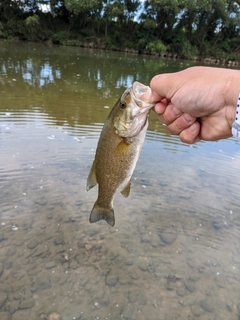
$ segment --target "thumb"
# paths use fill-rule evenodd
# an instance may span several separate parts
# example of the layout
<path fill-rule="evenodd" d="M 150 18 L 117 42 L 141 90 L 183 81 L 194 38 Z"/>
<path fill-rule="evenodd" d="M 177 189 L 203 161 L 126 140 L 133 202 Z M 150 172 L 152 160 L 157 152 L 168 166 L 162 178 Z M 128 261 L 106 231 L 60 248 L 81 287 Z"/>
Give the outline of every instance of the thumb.
<path fill-rule="evenodd" d="M 176 81 L 178 77 L 178 73 L 171 73 L 167 74 L 160 74 L 153 77 L 150 83 L 150 87 L 152 91 L 153 92 L 160 97 L 162 98 L 158 100 L 162 100 L 164 98 L 171 100 L 171 99 L 177 90 L 178 85 L 178 81 Z"/>
<path fill-rule="evenodd" d="M 162 100 L 162 98 L 158 93 L 154 91 L 149 87 L 148 86 L 148 90 L 146 92 L 142 94 L 141 99 L 143 101 L 151 103 L 155 103 L 161 100 Z"/>

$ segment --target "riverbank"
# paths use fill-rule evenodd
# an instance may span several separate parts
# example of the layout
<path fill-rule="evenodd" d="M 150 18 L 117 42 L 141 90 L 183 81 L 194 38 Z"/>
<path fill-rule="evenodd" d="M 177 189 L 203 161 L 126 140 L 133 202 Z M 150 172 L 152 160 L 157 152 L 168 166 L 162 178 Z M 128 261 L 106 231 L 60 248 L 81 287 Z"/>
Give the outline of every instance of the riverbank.
<path fill-rule="evenodd" d="M 137 55 L 156 56 L 164 59 L 183 60 L 187 60 L 198 61 L 205 64 L 214 65 L 220 65 L 226 67 L 240 67 L 240 57 L 239 60 L 228 59 L 227 57 L 221 58 L 210 56 L 189 56 L 179 55 L 179 54 L 166 51 L 167 52 L 157 52 L 151 51 L 147 49 L 137 50 L 133 48 L 125 47 L 127 48 L 120 47 L 116 47 L 110 48 L 99 39 L 94 37 L 86 38 L 86 41 L 73 40 L 63 41 L 64 42 L 59 41 L 55 41 L 51 39 L 44 41 L 29 41 L 20 39 L 16 37 L 11 37 L 8 39 L 0 39 L 0 41 L 19 42 L 17 41 L 27 42 L 45 43 L 48 47 L 54 45 L 76 47 L 87 48 L 105 51 L 109 51 L 124 52 L 133 54 Z M 92 42 L 91 38 L 94 38 Z"/>
<path fill-rule="evenodd" d="M 140 55 L 147 55 L 158 56 L 165 59 L 175 59 L 173 60 L 180 59 L 198 61 L 211 65 L 220 65 L 228 67 L 236 67 L 240 66 L 240 59 L 236 60 L 225 58 L 207 57 L 200 56 L 186 57 L 184 55 L 180 55 L 176 53 L 167 52 L 160 52 L 162 53 L 151 51 L 146 49 L 138 50 L 131 48 L 112 48 L 114 49 L 109 48 L 105 45 L 101 44 L 101 41 L 94 42 L 94 41 L 90 42 L 84 41 L 86 42 L 75 42 L 67 44 L 63 44 L 66 45 L 73 46 L 77 46 L 85 48 L 90 48 L 94 49 L 107 50 L 115 51 L 124 52 Z M 46 42 L 49 44 L 55 44 L 50 40 Z M 57 44 L 61 45 L 60 43 Z"/>

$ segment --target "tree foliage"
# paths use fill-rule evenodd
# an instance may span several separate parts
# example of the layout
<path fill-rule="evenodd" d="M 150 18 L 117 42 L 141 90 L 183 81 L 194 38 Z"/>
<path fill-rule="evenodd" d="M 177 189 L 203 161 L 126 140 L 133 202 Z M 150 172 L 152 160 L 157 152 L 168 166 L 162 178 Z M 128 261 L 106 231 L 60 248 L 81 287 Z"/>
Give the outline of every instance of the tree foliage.
<path fill-rule="evenodd" d="M 89 13 L 93 10 L 98 6 L 99 2 L 98 0 L 80 0 L 82 1 L 76 0 L 65 0 L 64 4 L 66 8 L 69 12 L 75 14 L 73 15 L 78 15 L 82 13 Z"/>
<path fill-rule="evenodd" d="M 137 0 L 19 0 L 0 0 L 0 38 L 16 37 L 33 41 L 51 40 L 57 43 L 72 45 L 84 45 L 89 44 L 100 47 L 105 47 L 117 50 L 127 48 L 159 54 L 166 52 L 176 54 L 181 57 L 190 58 L 194 56 L 213 56 L 223 58 L 239 58 L 240 40 L 240 0 L 147 0 L 143 1 Z"/>

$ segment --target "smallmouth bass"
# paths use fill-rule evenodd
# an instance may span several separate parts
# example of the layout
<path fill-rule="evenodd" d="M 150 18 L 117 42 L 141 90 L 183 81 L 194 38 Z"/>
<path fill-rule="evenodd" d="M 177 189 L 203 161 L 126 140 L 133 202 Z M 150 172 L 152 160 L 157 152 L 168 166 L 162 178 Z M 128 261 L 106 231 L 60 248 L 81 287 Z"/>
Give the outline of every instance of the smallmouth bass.
<path fill-rule="evenodd" d="M 150 92 L 151 88 L 138 82 L 134 82 L 132 86 L 125 90 L 110 112 L 103 127 L 98 143 L 94 160 L 87 181 L 87 192 L 97 184 L 99 185 L 98 192 L 98 197 L 91 212 L 89 220 L 92 223 L 104 219 L 110 226 L 114 226 L 115 220 L 113 205 L 113 200 L 118 189 L 125 198 L 129 196 L 131 185 L 131 178 L 141 151 L 148 125 L 148 116 L 151 109 L 155 104 L 147 102 L 141 100 L 142 95 Z"/>

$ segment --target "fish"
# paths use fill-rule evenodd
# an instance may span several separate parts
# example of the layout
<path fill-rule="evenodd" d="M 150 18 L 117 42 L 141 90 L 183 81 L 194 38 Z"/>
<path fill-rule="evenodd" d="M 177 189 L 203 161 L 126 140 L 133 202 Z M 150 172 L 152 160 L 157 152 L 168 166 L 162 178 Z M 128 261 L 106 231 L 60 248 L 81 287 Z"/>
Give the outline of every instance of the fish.
<path fill-rule="evenodd" d="M 135 81 L 131 87 L 126 89 L 112 108 L 103 126 L 97 146 L 94 160 L 88 176 L 86 190 L 88 191 L 98 184 L 98 196 L 90 214 L 89 221 L 93 223 L 103 219 L 112 227 L 115 223 L 115 218 L 113 206 L 114 195 L 119 191 L 126 198 L 129 196 L 131 187 L 131 178 L 140 154 L 148 126 L 148 117 L 151 109 L 156 103 L 140 100 L 143 95 L 146 97 L 151 91 L 150 87 L 139 82 Z"/>

